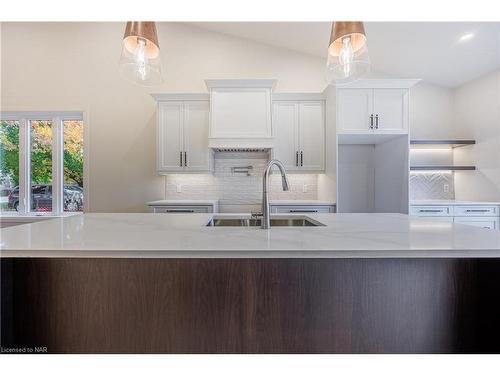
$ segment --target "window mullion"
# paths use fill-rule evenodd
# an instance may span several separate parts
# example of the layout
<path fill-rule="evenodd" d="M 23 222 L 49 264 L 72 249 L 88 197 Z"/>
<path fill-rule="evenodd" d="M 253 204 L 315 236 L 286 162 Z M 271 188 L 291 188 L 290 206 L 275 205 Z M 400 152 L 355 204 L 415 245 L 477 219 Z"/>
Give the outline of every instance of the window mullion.
<path fill-rule="evenodd" d="M 52 135 L 53 133 L 52 146 L 52 214 L 61 214 L 63 211 L 63 196 L 64 192 L 63 183 L 63 121 L 59 116 L 52 119 L 53 128 Z"/>
<path fill-rule="evenodd" d="M 31 161 L 31 143 L 30 122 L 25 118 L 20 119 L 19 140 L 19 197 L 18 214 L 26 214 L 30 211 L 31 203 L 30 184 L 31 186 L 31 167 L 30 169 Z"/>

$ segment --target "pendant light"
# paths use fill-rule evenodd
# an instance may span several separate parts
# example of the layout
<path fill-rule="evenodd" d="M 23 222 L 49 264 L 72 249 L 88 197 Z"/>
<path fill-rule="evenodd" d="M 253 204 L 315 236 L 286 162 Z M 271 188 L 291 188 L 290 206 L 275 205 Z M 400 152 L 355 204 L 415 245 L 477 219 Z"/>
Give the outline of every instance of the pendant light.
<path fill-rule="evenodd" d="M 351 82 L 360 78 L 369 72 L 371 65 L 368 53 L 365 30 L 362 22 L 333 22 L 332 25 L 330 41 L 328 49 L 327 66 L 326 78 L 329 84 L 343 84 Z"/>
<path fill-rule="evenodd" d="M 146 86 L 156 85 L 162 82 L 160 56 L 160 52 L 155 22 L 127 22 L 123 39 L 122 52 L 120 62 L 120 72 L 123 78 L 136 83 Z"/>

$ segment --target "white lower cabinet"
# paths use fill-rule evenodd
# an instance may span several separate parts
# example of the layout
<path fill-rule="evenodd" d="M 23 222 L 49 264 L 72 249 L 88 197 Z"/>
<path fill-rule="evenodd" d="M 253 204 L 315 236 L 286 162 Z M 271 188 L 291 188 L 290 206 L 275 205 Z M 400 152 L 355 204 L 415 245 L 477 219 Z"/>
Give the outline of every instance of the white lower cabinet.
<path fill-rule="evenodd" d="M 499 229 L 499 218 L 497 217 L 455 217 L 453 222 L 457 223 L 475 226 L 484 228 L 489 229 Z"/>
<path fill-rule="evenodd" d="M 300 205 L 276 205 L 270 204 L 271 213 L 305 213 L 303 214 L 310 213 L 335 213 L 335 205 L 312 205 L 308 206 Z"/>
<path fill-rule="evenodd" d="M 150 206 L 150 211 L 153 213 L 210 213 L 214 213 L 214 207 L 211 205 L 201 205 L 197 206 L 193 205 L 187 205 L 183 206 L 179 205 L 165 206 Z"/>
<path fill-rule="evenodd" d="M 499 215 L 499 210 L 500 206 L 492 205 L 415 205 L 410 206 L 410 215 L 427 218 L 435 220 L 446 221 L 485 228 L 498 230 L 500 218 Z"/>

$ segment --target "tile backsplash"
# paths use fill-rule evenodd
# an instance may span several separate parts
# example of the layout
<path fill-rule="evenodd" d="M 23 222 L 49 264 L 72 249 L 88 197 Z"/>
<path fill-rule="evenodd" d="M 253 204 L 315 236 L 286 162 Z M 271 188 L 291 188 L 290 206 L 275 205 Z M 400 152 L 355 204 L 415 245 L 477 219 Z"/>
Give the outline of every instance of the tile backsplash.
<path fill-rule="evenodd" d="M 230 212 L 259 210 L 262 197 L 262 175 L 269 159 L 267 152 L 217 152 L 215 155 L 214 174 L 184 174 L 166 175 L 166 199 L 218 199 L 221 211 Z M 282 191 L 281 178 L 278 170 L 270 177 L 270 199 L 317 199 L 317 174 L 288 174 L 290 185 L 290 191 Z M 251 165 L 250 176 L 233 172 L 232 167 L 246 167 Z"/>
<path fill-rule="evenodd" d="M 454 177 L 453 172 L 424 172 L 426 173 L 417 172 L 410 174 L 410 200 L 423 200 L 444 199 L 451 200 L 455 199 L 454 182 Z"/>

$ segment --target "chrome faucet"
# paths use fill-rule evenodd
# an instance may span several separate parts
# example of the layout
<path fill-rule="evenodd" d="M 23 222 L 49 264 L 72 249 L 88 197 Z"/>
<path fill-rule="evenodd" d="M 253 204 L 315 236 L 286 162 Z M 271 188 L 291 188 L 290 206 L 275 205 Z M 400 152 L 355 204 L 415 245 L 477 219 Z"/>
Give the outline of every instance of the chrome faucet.
<path fill-rule="evenodd" d="M 263 175 L 263 189 L 262 212 L 262 222 L 261 229 L 270 229 L 270 209 L 268 193 L 269 185 L 268 181 L 270 172 L 273 166 L 276 165 L 279 169 L 281 174 L 282 182 L 282 186 L 284 191 L 289 191 L 289 184 L 285 168 L 279 160 L 273 159 L 268 163 Z"/>

